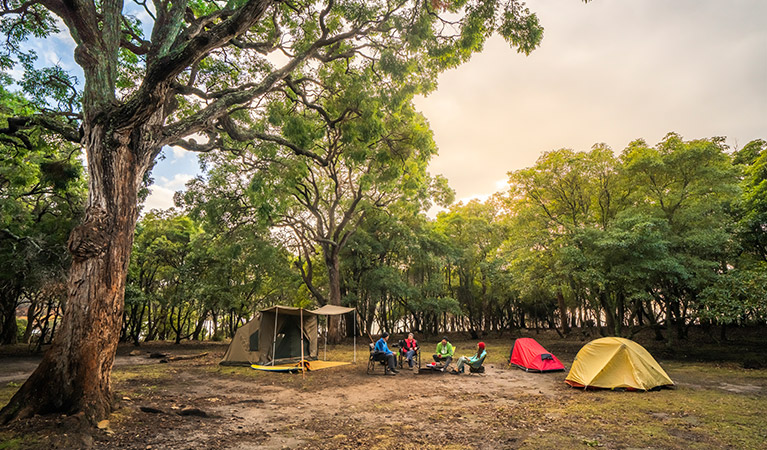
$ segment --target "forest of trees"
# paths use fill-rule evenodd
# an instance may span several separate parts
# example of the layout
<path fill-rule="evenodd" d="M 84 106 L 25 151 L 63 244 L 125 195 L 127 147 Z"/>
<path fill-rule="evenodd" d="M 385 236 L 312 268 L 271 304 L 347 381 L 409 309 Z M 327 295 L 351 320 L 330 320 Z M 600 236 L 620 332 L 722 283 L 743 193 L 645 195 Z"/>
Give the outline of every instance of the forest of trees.
<path fill-rule="evenodd" d="M 431 154 L 413 153 L 401 163 L 411 169 L 383 176 L 371 160 L 349 161 L 336 154 L 332 164 L 316 167 L 285 155 L 286 173 L 263 172 L 259 161 L 248 157 L 202 156 L 208 170 L 176 195 L 177 209 L 147 212 L 138 222 L 127 283 L 121 339 L 138 345 L 147 340 L 226 339 L 259 310 L 274 304 L 308 306 L 327 304 L 331 291 L 326 241 L 345 236 L 336 256 L 339 295 L 343 304 L 357 308 L 361 332 L 417 330 L 430 336 L 447 331 L 466 331 L 473 336 L 522 328 L 551 328 L 567 334 L 571 327 L 593 328 L 602 334 L 630 336 L 648 327 L 668 342 L 684 337 L 692 324 L 724 326 L 764 323 L 767 318 L 767 143 L 758 139 L 733 152 L 718 138 L 687 141 L 672 133 L 654 147 L 638 139 L 618 154 L 601 144 L 584 153 L 565 149 L 544 153 L 533 167 L 509 173 L 509 188 L 485 201 L 452 204 L 432 219 L 425 214 L 434 203 L 447 204 L 453 197 L 444 180 L 431 178 L 423 170 Z M 61 286 L 66 267 L 64 245 L 70 221 L 51 220 L 57 217 L 77 217 L 82 198 L 82 171 L 75 159 L 64 174 L 45 165 L 46 148 L 38 155 L 27 155 L 27 165 L 6 177 L 12 196 L 3 199 L 4 216 L 23 213 L 26 220 L 3 224 L 6 258 L 16 263 L 3 269 L 3 312 L 28 306 L 30 325 L 18 328 L 3 315 L 3 342 L 50 342 L 64 298 Z M 376 176 L 361 188 L 346 190 L 372 171 Z M 12 259 L 8 253 L 22 249 L 26 259 Z M 403 179 L 420 174 L 410 187 Z"/>
<path fill-rule="evenodd" d="M 636 140 L 618 155 L 601 145 L 584 154 L 562 149 L 544 154 L 534 167 L 509 173 L 509 189 L 484 202 L 457 203 L 447 181 L 426 171 L 437 150 L 427 121 L 414 107 L 413 98 L 435 91 L 438 75 L 471 59 L 493 35 L 500 35 L 517 52 L 528 55 L 542 42 L 543 28 L 523 2 L 510 0 L 295 1 L 245 0 L 237 2 L 175 1 L 11 0 L 0 5 L 0 30 L 5 38 L 0 65 L 0 343 L 52 344 L 39 365 L 0 413 L 0 423 L 41 413 L 81 414 L 95 424 L 112 410 L 111 372 L 118 341 L 225 339 L 259 309 L 274 304 L 355 306 L 362 330 L 466 331 L 473 335 L 524 327 L 550 327 L 564 334 L 573 326 L 595 327 L 605 334 L 629 335 L 648 326 L 667 341 L 684 337 L 689 325 L 763 323 L 767 314 L 767 191 L 767 151 L 762 140 L 731 151 L 720 138 L 687 141 L 672 133 L 654 147 Z M 140 211 L 151 184 L 151 171 L 163 149 L 173 147 L 200 153 L 203 175 L 189 183 L 171 211 Z M 60 66 L 39 61 L 35 45 L 54 41 L 65 31 L 80 78 Z M 334 342 L 352 327 L 330 320 L 328 338 Z M 433 207 L 446 208 L 433 220 L 426 215 Z"/>
<path fill-rule="evenodd" d="M 384 193 L 371 183 L 358 196 L 369 200 L 359 207 L 359 221 L 346 225 L 350 234 L 338 252 L 340 293 L 344 304 L 358 309 L 362 332 L 415 330 L 432 335 L 446 331 L 465 331 L 475 335 L 518 328 L 548 327 L 567 333 L 570 327 L 596 327 L 602 334 L 630 336 L 645 328 L 652 328 L 660 340 L 683 339 L 691 324 L 763 324 L 767 317 L 767 235 L 765 201 L 767 146 L 760 139 L 732 152 L 718 138 L 687 141 L 672 133 L 654 147 L 637 139 L 618 155 L 602 144 L 589 151 L 555 150 L 542 155 L 533 167 L 509 173 L 509 189 L 484 202 L 455 203 L 431 220 L 425 213 L 431 204 L 426 197 L 450 198 L 449 188 L 431 183 L 420 200 L 381 202 Z M 125 340 L 226 338 L 259 309 L 275 304 L 308 305 L 326 303 L 331 291 L 324 240 L 330 239 L 324 205 L 334 204 L 344 214 L 357 198 L 336 199 L 339 190 L 316 172 L 303 173 L 296 192 L 274 180 L 266 181 L 253 160 L 209 161 L 210 172 L 188 184 L 189 189 L 177 198 L 179 209 L 149 213 L 139 222 L 129 278 L 123 334 Z M 200 334 L 205 320 L 213 327 L 214 336 Z M 368 170 L 365 165 L 340 171 Z"/>

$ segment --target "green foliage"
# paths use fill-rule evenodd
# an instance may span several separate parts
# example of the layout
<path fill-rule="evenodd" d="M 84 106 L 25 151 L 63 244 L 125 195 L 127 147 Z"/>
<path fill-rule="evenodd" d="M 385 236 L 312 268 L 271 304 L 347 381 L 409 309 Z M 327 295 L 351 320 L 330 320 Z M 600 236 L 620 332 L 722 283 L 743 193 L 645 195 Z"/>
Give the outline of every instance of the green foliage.
<path fill-rule="evenodd" d="M 21 342 L 22 341 L 28 325 L 29 325 L 27 319 L 20 318 L 16 318 L 17 336 L 17 341 Z"/>
<path fill-rule="evenodd" d="M 746 270 L 735 269 L 720 275 L 713 284 L 705 288 L 701 294 L 701 309 L 700 314 L 702 318 L 709 319 L 724 324 L 736 324 L 759 323 L 767 319 L 767 265 L 763 263 Z"/>
<path fill-rule="evenodd" d="M 34 50 L 24 48 L 25 43 L 31 38 L 44 38 L 57 32 L 56 23 L 52 13 L 40 4 L 27 4 L 20 0 L 12 0 L 4 4 L 4 9 L 14 9 L 19 8 L 22 12 L 17 15 L 3 15 L 0 19 L 0 32 L 7 38 L 0 56 L 0 70 L 4 71 L 13 68 L 14 64 L 19 62 L 24 63 L 28 66 L 37 58 Z"/>
<path fill-rule="evenodd" d="M 676 134 L 670 134 L 654 148 L 640 140 L 631 143 L 618 159 L 605 146 L 595 146 L 588 154 L 562 150 L 544 154 L 533 167 L 510 174 L 511 192 L 506 200 L 513 236 L 504 246 L 523 298 L 553 306 L 553 297 L 561 295 L 565 299 L 556 306 L 574 311 L 583 308 L 594 311 L 596 322 L 604 313 L 610 333 L 621 334 L 624 323 L 644 324 L 644 316 L 652 325 L 661 320 L 678 325 L 679 334 L 696 313 L 702 293 L 719 281 L 724 262 L 735 257 L 733 208 L 738 202 L 737 170 L 733 166 L 721 139 L 686 141 Z"/>
<path fill-rule="evenodd" d="M 55 104 L 57 109 L 65 111 L 78 111 L 81 100 L 80 95 L 76 88 L 77 79 L 67 73 L 64 69 L 59 66 L 53 66 L 40 69 L 30 67 L 24 72 L 24 76 L 20 83 L 21 87 L 31 101 L 40 109 L 47 107 L 48 105 Z"/>
<path fill-rule="evenodd" d="M 734 163 L 739 165 L 743 172 L 743 180 L 741 184 L 743 193 L 742 200 L 737 211 L 738 221 L 738 233 L 744 254 L 744 263 L 751 264 L 758 262 L 767 262 L 767 142 L 763 140 L 756 140 L 749 143 L 742 149 L 735 154 Z"/>
<path fill-rule="evenodd" d="M 245 225 L 229 230 L 217 223 L 200 218 L 196 219 L 171 211 L 166 213 L 150 212 L 138 223 L 125 297 L 125 311 L 123 339 L 137 342 L 141 340 L 203 338 L 203 325 L 207 319 L 215 323 L 214 337 L 231 336 L 241 321 L 251 318 L 258 310 L 276 303 L 282 304 L 301 300 L 295 293 L 299 281 L 289 271 L 288 255 L 268 241 L 263 229 Z"/>
<path fill-rule="evenodd" d="M 76 148 L 63 143 L 40 128 L 24 139 L 8 139 L 0 143 L 0 257 L 4 262 L 0 267 L 0 343 L 11 343 L 19 338 L 15 322 L 6 322 L 5 318 L 15 314 L 16 307 L 22 303 L 30 303 L 51 285 L 61 281 L 69 264 L 66 243 L 70 231 L 81 217 L 85 193 L 84 171 Z M 0 112 L 5 116 L 28 113 L 35 109 L 20 96 L 0 88 Z M 3 324 L 13 323 L 15 329 L 4 329 Z"/>

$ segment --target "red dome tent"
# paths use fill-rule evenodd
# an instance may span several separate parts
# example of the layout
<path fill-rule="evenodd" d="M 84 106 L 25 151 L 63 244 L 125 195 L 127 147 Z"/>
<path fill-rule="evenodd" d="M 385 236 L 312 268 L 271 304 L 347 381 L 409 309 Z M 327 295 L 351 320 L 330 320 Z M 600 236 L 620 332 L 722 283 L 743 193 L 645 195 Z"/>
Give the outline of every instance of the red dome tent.
<path fill-rule="evenodd" d="M 510 359 L 510 364 L 529 372 L 541 372 L 564 371 L 565 367 L 554 355 L 550 353 L 536 341 L 531 338 L 518 338 L 515 342 L 512 348 Z"/>

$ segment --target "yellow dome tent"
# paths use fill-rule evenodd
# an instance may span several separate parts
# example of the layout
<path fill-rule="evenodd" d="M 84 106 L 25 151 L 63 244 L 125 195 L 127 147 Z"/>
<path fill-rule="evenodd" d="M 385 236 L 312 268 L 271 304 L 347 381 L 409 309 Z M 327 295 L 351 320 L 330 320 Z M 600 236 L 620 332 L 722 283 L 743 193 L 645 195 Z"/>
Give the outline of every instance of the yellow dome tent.
<path fill-rule="evenodd" d="M 637 343 L 627 339 L 614 337 L 607 337 L 588 342 L 577 354 L 565 382 L 574 387 L 590 388 L 648 390 L 662 386 L 674 385 L 674 383 L 647 350 Z"/>

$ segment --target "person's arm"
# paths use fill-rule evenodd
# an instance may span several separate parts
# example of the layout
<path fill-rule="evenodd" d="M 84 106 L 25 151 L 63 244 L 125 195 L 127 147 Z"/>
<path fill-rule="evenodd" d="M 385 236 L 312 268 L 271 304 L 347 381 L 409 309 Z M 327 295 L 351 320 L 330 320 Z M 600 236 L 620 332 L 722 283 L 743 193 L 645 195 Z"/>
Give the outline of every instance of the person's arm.
<path fill-rule="evenodd" d="M 449 343 L 447 344 L 448 356 L 453 357 L 454 355 L 455 347 L 451 344 Z"/>
<path fill-rule="evenodd" d="M 481 355 L 476 355 L 476 354 L 471 358 L 470 363 L 472 365 L 479 362 L 482 358 L 486 356 L 486 351 L 483 351 Z"/>

